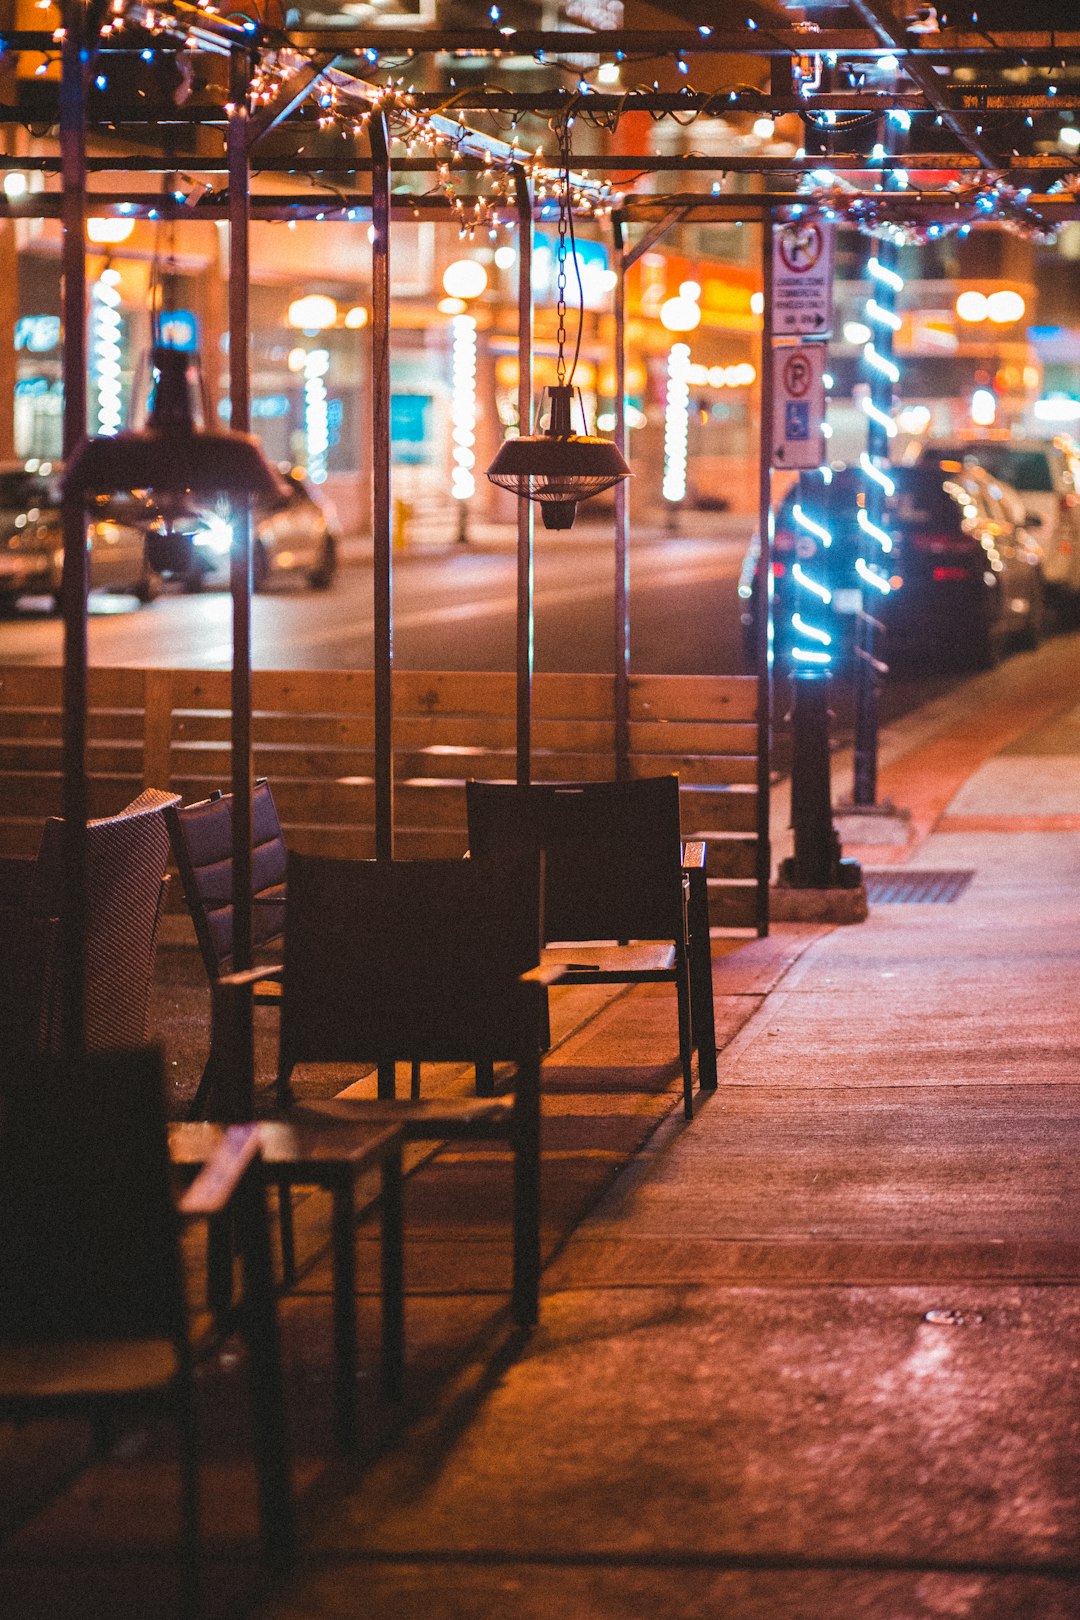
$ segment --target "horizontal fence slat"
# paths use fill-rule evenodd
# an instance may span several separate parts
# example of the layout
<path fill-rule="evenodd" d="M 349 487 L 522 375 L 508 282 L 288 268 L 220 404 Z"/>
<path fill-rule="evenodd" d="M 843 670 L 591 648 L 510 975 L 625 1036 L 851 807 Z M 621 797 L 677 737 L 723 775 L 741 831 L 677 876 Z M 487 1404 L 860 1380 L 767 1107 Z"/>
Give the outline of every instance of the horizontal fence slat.
<path fill-rule="evenodd" d="M 641 720 L 631 723 L 629 730 L 631 756 L 669 753 L 741 755 L 756 758 L 757 726 L 752 722 Z"/>
<path fill-rule="evenodd" d="M 750 721 L 756 716 L 757 680 L 750 676 L 636 676 L 630 680 L 630 714 L 632 722 L 648 719 Z"/>
<path fill-rule="evenodd" d="M 707 838 L 710 832 L 735 832 L 750 833 L 756 831 L 757 801 L 756 792 L 744 790 L 714 790 L 691 788 L 682 790 L 680 797 L 683 836 L 687 839 Z"/>
<path fill-rule="evenodd" d="M 631 757 L 631 775 L 638 778 L 674 773 L 679 775 L 681 785 L 704 785 L 755 784 L 757 776 L 757 763 L 754 757 L 701 754 L 687 755 L 664 755 L 656 754 L 643 759 Z"/>
<path fill-rule="evenodd" d="M 756 886 L 752 883 L 737 885 L 709 882 L 708 887 L 708 898 L 710 925 L 714 927 L 753 927 L 756 922 Z"/>
<path fill-rule="evenodd" d="M 723 879 L 745 879 L 756 877 L 756 839 L 732 837 L 711 837 L 706 840 L 706 873 L 708 878 Z"/>

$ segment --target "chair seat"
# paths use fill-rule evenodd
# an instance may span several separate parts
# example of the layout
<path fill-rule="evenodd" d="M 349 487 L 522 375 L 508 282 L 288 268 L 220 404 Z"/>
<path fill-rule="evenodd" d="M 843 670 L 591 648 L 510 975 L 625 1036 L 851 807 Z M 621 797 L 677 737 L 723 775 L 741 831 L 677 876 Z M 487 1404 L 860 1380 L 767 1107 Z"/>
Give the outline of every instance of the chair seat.
<path fill-rule="evenodd" d="M 495 1134 L 505 1134 L 513 1112 L 513 1100 L 482 1098 L 407 1100 L 339 1097 L 325 1102 L 307 1103 L 294 1108 L 295 1115 L 316 1118 L 321 1123 L 336 1119 L 344 1124 L 395 1124 L 403 1127 L 406 1138 L 416 1140 L 441 1140 L 464 1135 L 475 1135 L 487 1126 Z"/>
<path fill-rule="evenodd" d="M 35 1342 L 0 1346 L 0 1400 L 58 1399 L 131 1394 L 167 1386 L 179 1372 L 179 1361 L 175 1344 L 167 1339 L 111 1339 L 98 1341 L 56 1342 Z"/>
<path fill-rule="evenodd" d="M 542 964 L 563 966 L 571 975 L 576 969 L 615 975 L 672 971 L 677 957 L 673 941 L 631 941 L 628 945 L 583 943 L 546 947 L 542 954 Z"/>

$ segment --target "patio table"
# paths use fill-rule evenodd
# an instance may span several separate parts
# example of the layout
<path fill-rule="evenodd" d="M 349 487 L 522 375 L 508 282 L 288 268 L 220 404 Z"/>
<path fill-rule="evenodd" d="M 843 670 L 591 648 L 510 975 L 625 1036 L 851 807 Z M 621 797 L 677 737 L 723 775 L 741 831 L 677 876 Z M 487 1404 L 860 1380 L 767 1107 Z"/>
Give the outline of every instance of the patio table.
<path fill-rule="evenodd" d="M 351 1450 L 357 1439 L 356 1381 L 358 1366 L 355 1289 L 355 1187 L 360 1174 L 377 1167 L 381 1174 L 382 1381 L 385 1391 L 395 1399 L 401 1391 L 404 1354 L 402 1179 L 401 1157 L 404 1132 L 400 1125 L 366 1126 L 314 1117 L 299 1109 L 282 1118 L 260 1122 L 257 1127 L 264 1176 L 277 1185 L 283 1198 L 293 1186 L 313 1186 L 330 1192 L 332 1199 L 332 1234 L 335 1422 L 340 1446 Z M 210 1122 L 183 1122 L 169 1126 L 169 1148 L 173 1164 L 184 1176 L 194 1176 L 213 1154 L 228 1127 Z"/>

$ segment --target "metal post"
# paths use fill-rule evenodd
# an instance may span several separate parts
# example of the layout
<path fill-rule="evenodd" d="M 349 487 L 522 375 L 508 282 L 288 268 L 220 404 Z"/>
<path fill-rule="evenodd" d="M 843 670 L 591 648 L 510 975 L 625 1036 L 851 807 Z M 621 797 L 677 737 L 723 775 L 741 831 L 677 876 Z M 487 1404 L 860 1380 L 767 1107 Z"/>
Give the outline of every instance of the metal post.
<path fill-rule="evenodd" d="M 237 507 L 230 561 L 233 650 L 231 678 L 231 756 L 233 871 L 233 967 L 239 972 L 252 966 L 252 913 L 253 776 L 251 720 L 252 698 L 251 658 L 252 530 L 249 502 Z M 236 432 L 250 432 L 249 267 L 248 57 L 244 51 L 234 51 L 231 60 L 231 107 L 227 135 L 229 182 L 229 284 L 228 289 L 230 412 L 230 427 Z"/>
<path fill-rule="evenodd" d="M 393 857 L 393 795 L 392 694 L 393 650 L 391 453 L 390 426 L 390 169 L 388 128 L 385 114 L 378 109 L 371 113 L 368 126 L 372 165 L 372 298 L 371 351 L 374 638 L 375 859 L 389 862 Z"/>
<path fill-rule="evenodd" d="M 762 236 L 763 318 L 760 365 L 760 411 L 758 521 L 760 542 L 757 589 L 757 699 L 756 716 L 758 731 L 757 788 L 756 925 L 759 936 L 767 936 L 769 927 L 769 889 L 771 872 L 770 814 L 771 785 L 770 781 L 772 700 L 771 620 L 772 616 L 772 548 L 771 463 L 773 448 L 773 377 L 772 354 L 773 251 L 774 209 L 765 211 Z"/>
<path fill-rule="evenodd" d="M 824 889 L 837 886 L 840 881 L 840 845 L 832 820 L 830 775 L 828 698 L 830 681 L 826 671 L 802 669 L 794 676 L 792 725 L 793 745 L 791 788 L 795 853 L 791 862 L 785 862 L 781 877 L 795 887 Z"/>
<path fill-rule="evenodd" d="M 516 778 L 518 785 L 529 785 L 531 778 L 532 691 L 534 663 L 534 504 L 523 495 L 517 498 L 516 725 Z M 532 197 L 528 176 L 519 165 L 513 170 L 518 214 L 518 406 L 519 434 L 527 435 L 531 430 L 533 374 Z"/>
<path fill-rule="evenodd" d="M 88 671 L 87 612 L 88 560 L 84 506 L 80 500 L 64 502 L 62 511 L 64 556 L 62 593 L 64 628 L 63 709 L 63 754 L 64 878 L 62 902 L 63 1046 L 70 1056 L 81 1051 L 84 1040 L 86 898 L 86 821 L 89 807 L 86 774 Z M 85 264 L 86 181 L 85 116 L 86 109 L 85 14 L 80 0 L 69 0 L 62 10 L 65 32 L 61 51 L 60 134 L 63 187 L 62 215 L 63 451 L 68 463 L 86 432 L 87 396 L 86 275 Z"/>
<path fill-rule="evenodd" d="M 630 726 L 629 701 L 630 658 L 629 583 L 629 481 L 621 478 L 615 486 L 615 672 L 614 704 L 615 726 L 615 775 L 618 780 L 629 778 Z M 625 457 L 627 444 L 626 415 L 626 300 L 623 222 L 616 214 L 612 218 L 614 267 L 616 278 L 614 293 L 615 358 L 615 444 Z"/>

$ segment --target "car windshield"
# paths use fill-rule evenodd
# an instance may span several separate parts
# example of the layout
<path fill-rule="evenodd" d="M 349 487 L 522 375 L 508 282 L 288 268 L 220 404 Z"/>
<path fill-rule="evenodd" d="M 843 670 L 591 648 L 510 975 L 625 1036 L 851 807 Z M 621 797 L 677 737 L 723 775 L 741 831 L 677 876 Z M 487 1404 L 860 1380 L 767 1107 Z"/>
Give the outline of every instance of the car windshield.
<path fill-rule="evenodd" d="M 0 473 L 0 508 L 7 510 L 23 511 L 35 505 L 50 507 L 59 505 L 59 491 L 55 480 L 20 469 Z"/>
<path fill-rule="evenodd" d="M 955 454 L 958 460 L 966 457 L 976 461 L 989 472 L 1021 491 L 1036 493 L 1052 493 L 1054 488 L 1049 454 L 1042 450 L 1020 449 L 1001 443 L 956 446 Z"/>

